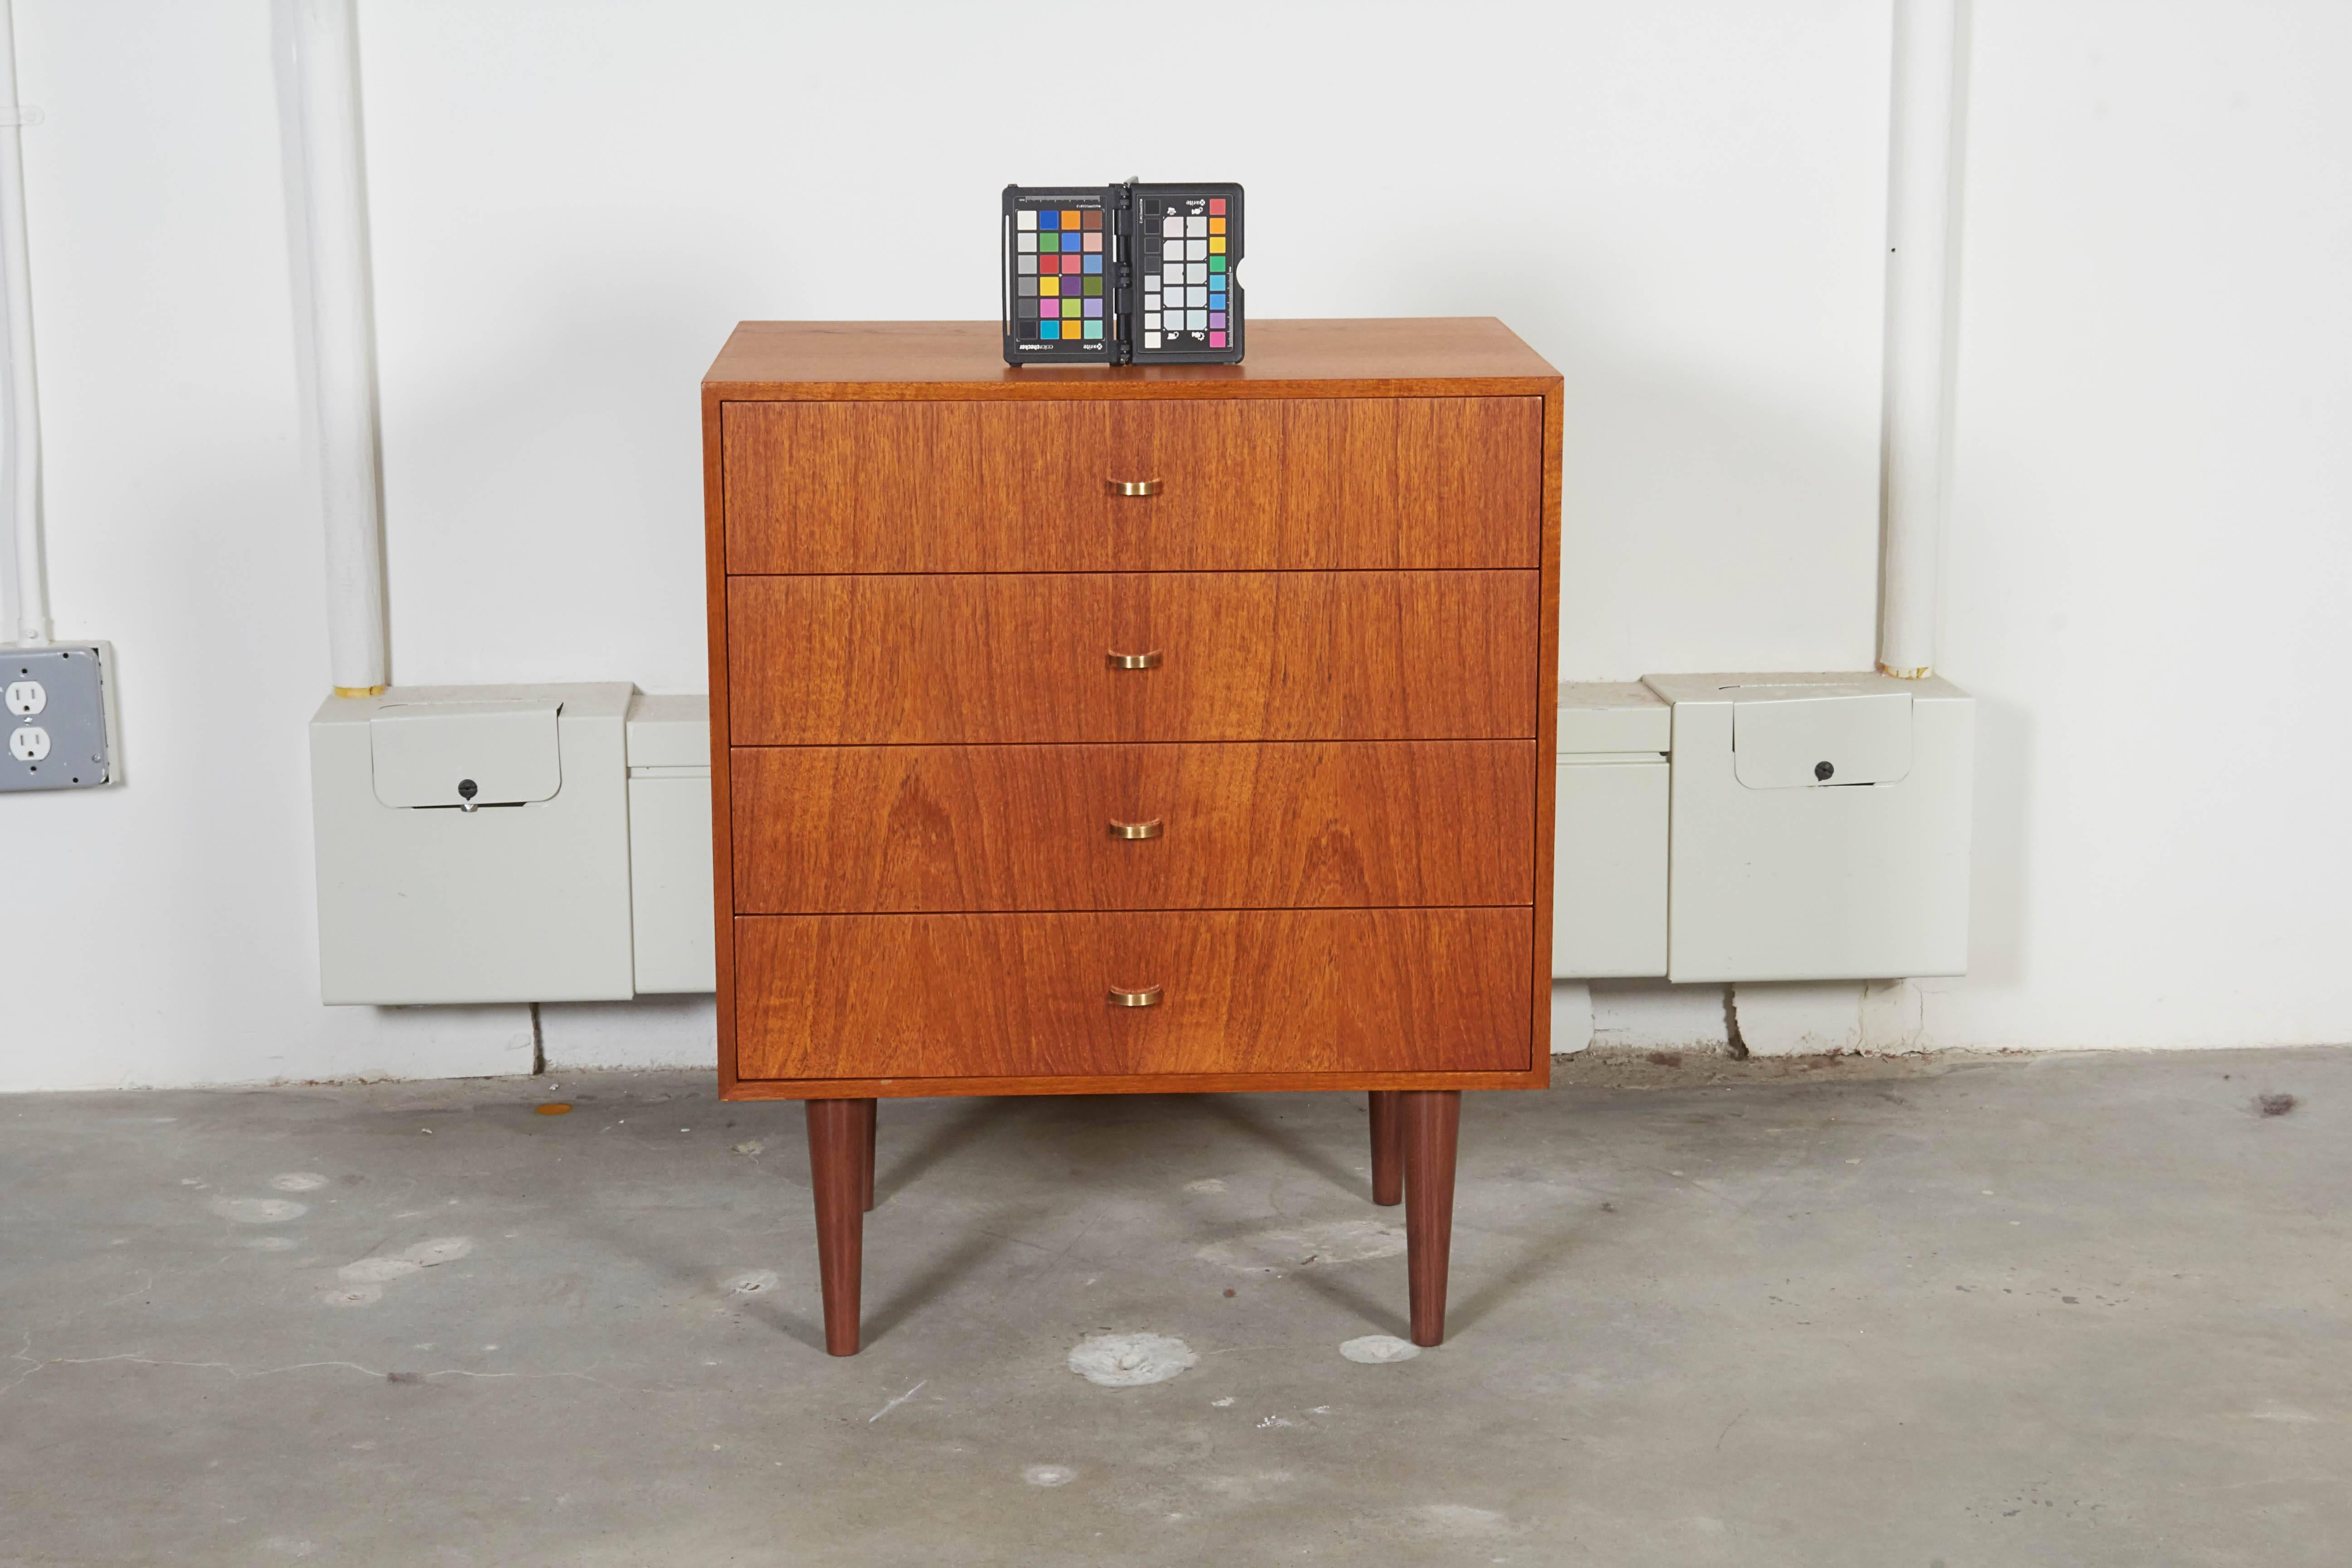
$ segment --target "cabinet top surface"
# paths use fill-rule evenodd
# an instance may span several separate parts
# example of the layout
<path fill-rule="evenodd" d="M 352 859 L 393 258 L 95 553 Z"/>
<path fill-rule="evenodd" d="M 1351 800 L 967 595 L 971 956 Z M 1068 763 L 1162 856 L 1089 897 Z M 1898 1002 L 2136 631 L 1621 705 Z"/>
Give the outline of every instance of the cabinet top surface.
<path fill-rule="evenodd" d="M 737 327 L 704 380 L 705 395 L 727 399 L 967 397 L 1150 397 L 1300 395 L 1537 395 L 1559 384 L 1559 374 L 1497 320 L 1491 318 L 1255 320 L 1249 327 L 1249 358 L 1241 364 L 1120 366 L 1007 365 L 1003 361 L 1001 326 L 995 322 L 745 321 Z"/>

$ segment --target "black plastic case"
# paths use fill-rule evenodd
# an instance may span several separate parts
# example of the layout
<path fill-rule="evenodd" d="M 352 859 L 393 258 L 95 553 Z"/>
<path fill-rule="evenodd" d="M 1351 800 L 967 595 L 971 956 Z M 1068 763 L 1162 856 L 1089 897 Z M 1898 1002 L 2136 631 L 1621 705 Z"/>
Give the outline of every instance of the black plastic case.
<path fill-rule="evenodd" d="M 1109 186 L 1005 187 L 1001 197 L 1001 305 L 1003 354 L 1006 363 L 1240 363 L 1245 349 L 1247 306 L 1236 269 L 1244 254 L 1244 198 L 1242 185 L 1234 183 L 1144 183 L 1136 181 Z M 1142 285 L 1148 272 L 1162 272 L 1163 289 L 1169 237 L 1163 232 L 1171 210 L 1206 217 L 1210 204 L 1223 205 L 1220 258 L 1202 258 L 1203 273 L 1222 280 L 1222 289 L 1202 283 L 1205 305 L 1223 298 L 1225 342 L 1213 347 L 1205 328 L 1180 347 L 1160 329 L 1158 347 L 1144 326 L 1154 296 Z M 1020 228 L 1020 214 L 1101 214 L 1102 235 L 1099 272 L 1058 275 L 1054 297 L 1043 295 L 1043 227 L 1033 231 Z M 1043 337 L 1045 300 L 1067 297 L 1057 291 L 1074 276 L 1083 291 L 1089 279 L 1100 278 L 1099 292 L 1077 297 L 1103 300 L 1098 317 L 1076 316 L 1082 335 L 1076 339 Z M 1101 321 L 1099 336 L 1083 336 L 1084 323 Z M 1032 249 L 1022 248 L 1021 235 L 1036 232 Z"/>
<path fill-rule="evenodd" d="M 1244 256 L 1244 208 L 1243 187 L 1236 183 L 1130 183 L 1129 194 L 1129 268 L 1132 295 L 1129 304 L 1129 362 L 1137 363 L 1230 363 L 1243 361 L 1247 315 L 1244 293 L 1234 271 Z M 1148 348 L 1143 325 L 1146 298 L 1140 283 L 1156 257 L 1149 248 L 1154 241 L 1166 242 L 1150 229 L 1164 214 L 1152 212 L 1153 204 L 1188 203 L 1223 203 L 1223 268 L 1229 298 L 1225 345 L 1211 348 L 1204 342 L 1181 347 Z"/>
<path fill-rule="evenodd" d="M 1126 194 L 1124 187 L 1024 187 L 1008 184 L 1003 194 L 1001 226 L 1002 285 L 1001 293 L 1004 358 L 1009 364 L 1037 363 L 1125 363 L 1118 273 Z M 1099 274 L 1076 274 L 1081 283 L 1090 275 L 1101 279 L 1102 336 L 1073 342 L 1022 335 L 1024 300 L 1034 310 L 1041 307 L 1042 296 L 1021 293 L 1018 215 L 1023 211 L 1101 213 L 1103 239 Z M 1040 276 L 1034 271 L 1026 275 L 1034 286 Z M 1035 330 L 1040 319 L 1029 316 L 1028 324 Z"/>

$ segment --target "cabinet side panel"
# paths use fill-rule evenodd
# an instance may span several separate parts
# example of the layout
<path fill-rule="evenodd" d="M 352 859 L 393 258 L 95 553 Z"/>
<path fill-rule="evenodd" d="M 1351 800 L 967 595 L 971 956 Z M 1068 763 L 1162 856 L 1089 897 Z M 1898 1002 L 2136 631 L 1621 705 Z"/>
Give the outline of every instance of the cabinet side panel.
<path fill-rule="evenodd" d="M 1548 1082 L 1551 1023 L 1549 984 L 1551 963 L 1557 798 L 1557 742 L 1559 626 L 1562 563 L 1561 528 L 1563 440 L 1563 388 L 1555 381 L 1543 398 L 1540 600 L 1538 620 L 1538 778 L 1536 808 L 1533 942 L 1530 960 L 1533 972 L 1532 1069 Z"/>
<path fill-rule="evenodd" d="M 703 450 L 706 515 L 706 569 L 709 710 L 713 941 L 718 1068 L 721 1096 L 732 1093 L 737 1079 L 730 786 L 727 763 L 730 752 L 728 653 L 726 530 L 723 438 L 724 404 L 715 391 L 705 387 L 702 395 Z"/>

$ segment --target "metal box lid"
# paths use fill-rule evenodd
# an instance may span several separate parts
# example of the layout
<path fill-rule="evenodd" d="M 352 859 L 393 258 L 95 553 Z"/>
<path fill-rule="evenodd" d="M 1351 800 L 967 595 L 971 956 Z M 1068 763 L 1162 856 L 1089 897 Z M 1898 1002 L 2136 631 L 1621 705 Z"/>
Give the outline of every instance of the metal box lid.
<path fill-rule="evenodd" d="M 1676 708 L 1694 704 L 1730 706 L 1734 774 L 1741 784 L 1751 789 L 1811 788 L 1899 783 L 1908 776 L 1912 766 L 1914 709 L 1919 703 L 1969 702 L 1967 693 L 1940 678 L 1906 679 L 1874 672 L 1692 674 L 1646 677 L 1644 684 Z"/>
<path fill-rule="evenodd" d="M 1736 693 L 1733 707 L 1734 773 L 1741 784 L 1752 789 L 1844 786 L 1895 783 L 1909 774 L 1912 759 L 1912 700 L 1908 693 L 1781 689 Z"/>
<path fill-rule="evenodd" d="M 379 803 L 394 807 L 513 805 L 550 800 L 561 790 L 562 775 L 558 725 L 562 702 L 555 698 L 383 703 L 369 716 L 373 789 Z"/>

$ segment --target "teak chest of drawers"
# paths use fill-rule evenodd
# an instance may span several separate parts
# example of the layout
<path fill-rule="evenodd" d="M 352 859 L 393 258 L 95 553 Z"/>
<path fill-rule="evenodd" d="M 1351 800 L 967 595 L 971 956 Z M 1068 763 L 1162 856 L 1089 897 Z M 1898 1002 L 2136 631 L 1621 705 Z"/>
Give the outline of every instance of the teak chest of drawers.
<path fill-rule="evenodd" d="M 1441 1339 L 1460 1090 L 1541 1087 L 1547 1081 L 1561 382 L 1494 320 L 1257 321 L 1246 365 L 1006 368 L 993 323 L 743 323 L 703 383 L 721 1095 L 806 1100 L 829 1350 L 855 1352 L 863 1213 L 872 1206 L 875 1100 L 894 1096 L 1321 1089 L 1370 1090 L 1374 1202 L 1406 1204 L 1413 1338 Z"/>

